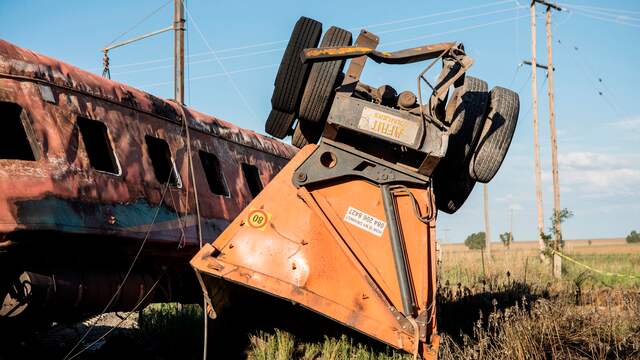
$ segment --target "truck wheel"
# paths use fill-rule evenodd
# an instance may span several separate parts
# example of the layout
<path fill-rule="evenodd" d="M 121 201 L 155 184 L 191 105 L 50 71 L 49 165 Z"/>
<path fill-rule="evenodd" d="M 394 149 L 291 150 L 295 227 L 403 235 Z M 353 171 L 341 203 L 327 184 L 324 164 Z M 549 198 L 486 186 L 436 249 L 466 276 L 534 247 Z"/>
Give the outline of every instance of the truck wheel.
<path fill-rule="evenodd" d="M 519 97 L 517 93 L 508 89 L 500 87 L 496 87 L 491 90 L 489 109 L 479 141 L 473 153 L 469 166 L 469 175 L 478 182 L 487 183 L 494 177 L 501 165 L 506 155 L 513 137 L 519 114 Z"/>
<path fill-rule="evenodd" d="M 273 108 L 280 111 L 290 113 L 296 113 L 308 74 L 309 66 L 302 63 L 300 56 L 301 51 L 306 48 L 313 48 L 317 46 L 322 32 L 322 24 L 315 20 L 305 17 L 301 17 L 296 23 L 293 30 L 279 67 L 274 84 L 275 86 L 271 101 Z"/>
<path fill-rule="evenodd" d="M 475 180 L 470 177 L 468 170 L 469 162 L 472 151 L 480 135 L 489 97 L 487 83 L 482 80 L 466 75 L 463 84 L 455 89 L 446 107 L 446 122 L 451 124 L 447 154 L 440 162 L 433 175 L 434 193 L 437 208 L 442 211 L 451 214 L 455 213 L 464 203 L 475 185 Z"/>
<path fill-rule="evenodd" d="M 318 123 L 306 122 L 308 121 L 302 121 L 299 119 L 294 131 L 291 142 L 292 144 L 300 149 L 309 144 L 314 144 L 318 142 L 322 134 L 324 127 L 325 121 Z"/>
<path fill-rule="evenodd" d="M 269 115 L 265 124 L 265 131 L 269 134 L 277 138 L 282 139 L 288 135 L 295 119 L 295 113 L 290 113 L 284 112 L 274 109 L 272 109 Z"/>
<path fill-rule="evenodd" d="M 437 209 L 449 214 L 453 214 L 460 209 L 472 191 L 476 183 L 469 175 L 467 171 L 460 171 L 454 172 L 449 169 L 442 169 L 440 174 L 437 168 L 433 179 L 434 183 L 433 185 L 435 201 Z"/>
<path fill-rule="evenodd" d="M 489 99 L 488 87 L 485 81 L 466 75 L 463 85 L 454 90 L 446 108 L 446 120 L 451 126 L 447 153 L 444 161 L 455 166 L 462 166 L 470 157 L 476 143 L 480 135 Z"/>
<path fill-rule="evenodd" d="M 298 119 L 309 122 L 320 123 L 325 117 L 330 106 L 339 76 L 344 67 L 345 60 L 337 60 L 335 61 L 314 63 L 311 68 L 301 101 Z M 349 46 L 352 42 L 352 35 L 349 31 L 333 26 L 324 34 L 320 47 Z"/>

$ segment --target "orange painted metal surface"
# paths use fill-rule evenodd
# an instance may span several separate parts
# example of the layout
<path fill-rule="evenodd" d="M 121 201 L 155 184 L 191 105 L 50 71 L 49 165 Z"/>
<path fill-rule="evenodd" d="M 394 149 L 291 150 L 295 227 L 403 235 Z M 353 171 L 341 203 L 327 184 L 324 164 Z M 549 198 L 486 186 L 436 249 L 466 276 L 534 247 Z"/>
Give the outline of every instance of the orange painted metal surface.
<path fill-rule="evenodd" d="M 404 242 L 417 316 L 404 315 L 380 187 L 366 181 L 352 178 L 309 187 L 296 188 L 292 181 L 293 172 L 317 147 L 311 144 L 300 151 L 213 243 L 204 247 L 191 261 L 202 282 L 203 290 L 213 292 L 221 279 L 253 288 L 292 301 L 399 349 L 419 353 L 423 358 L 432 359 L 436 357 L 439 340 L 436 330 L 435 315 L 435 221 L 422 222 L 418 217 L 434 212 L 432 194 L 428 188 L 409 188 L 419 204 L 416 210 L 410 195 L 398 193 L 394 196 L 400 229 Z M 218 304 L 211 298 L 214 311 Z"/>

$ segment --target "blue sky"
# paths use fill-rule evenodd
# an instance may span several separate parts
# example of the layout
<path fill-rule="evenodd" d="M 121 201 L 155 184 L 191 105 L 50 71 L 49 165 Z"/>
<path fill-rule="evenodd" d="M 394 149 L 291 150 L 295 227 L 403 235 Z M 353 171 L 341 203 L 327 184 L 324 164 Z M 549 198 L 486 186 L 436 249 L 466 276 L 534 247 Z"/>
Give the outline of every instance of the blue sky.
<path fill-rule="evenodd" d="M 188 64 L 187 101 L 190 106 L 260 132 L 269 109 L 273 80 L 291 28 L 300 15 L 319 19 L 326 29 L 333 24 L 351 30 L 356 34 L 362 26 L 380 35 L 382 48 L 392 50 L 443 41 L 462 41 L 475 62 L 469 74 L 485 79 L 489 84 L 509 87 L 520 93 L 521 109 L 519 122 L 510 152 L 499 173 L 490 184 L 492 238 L 509 229 L 509 209 L 514 209 L 513 224 L 515 241 L 536 238 L 536 218 L 533 167 L 530 68 L 517 65 L 531 56 L 527 1 L 353 1 L 244 1 L 223 2 L 188 0 Z M 619 237 L 640 226 L 640 112 L 635 106 L 640 100 L 637 89 L 640 79 L 637 63 L 640 53 L 640 1 L 593 1 L 571 0 L 564 4 L 569 11 L 553 14 L 556 109 L 562 204 L 576 214 L 564 226 L 564 238 Z M 108 1 L 64 1 L 27 0 L 0 2 L 0 38 L 57 58 L 93 72 L 101 73 L 101 49 L 163 4 L 166 0 Z M 139 43 L 111 51 L 112 78 L 163 97 L 172 97 L 172 34 L 166 33 Z M 440 214 L 438 227 L 447 230 L 448 241 L 461 242 L 469 233 L 483 230 L 482 205 L 482 187 L 477 185 L 465 206 L 455 215 Z M 538 73 L 540 131 L 545 221 L 547 226 L 552 207 L 549 137 L 545 74 L 541 69 Z M 368 63 L 363 80 L 372 85 L 390 84 L 399 90 L 415 90 L 416 77 L 423 65 L 395 66 Z M 168 4 L 121 39 L 170 26 L 173 8 Z M 546 63 L 543 15 L 538 17 L 538 62 Z M 210 54 L 209 48 L 215 50 L 223 66 Z"/>

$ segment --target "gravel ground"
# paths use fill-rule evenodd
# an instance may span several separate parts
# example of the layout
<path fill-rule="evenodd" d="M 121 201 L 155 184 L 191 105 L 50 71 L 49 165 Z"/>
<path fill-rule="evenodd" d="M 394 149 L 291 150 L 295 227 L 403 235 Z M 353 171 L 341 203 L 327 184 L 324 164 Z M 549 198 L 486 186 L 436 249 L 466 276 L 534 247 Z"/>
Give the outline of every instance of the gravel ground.
<path fill-rule="evenodd" d="M 138 325 L 138 313 L 116 312 L 118 313 L 107 313 L 100 317 L 95 317 L 73 324 L 55 324 L 49 329 L 17 342 L 8 344 L 0 349 L 0 360 L 39 358 L 63 359 L 70 349 L 74 347 L 92 325 L 96 324 L 77 347 L 75 352 L 85 349 L 76 359 L 92 359 L 111 358 L 108 353 L 114 354 L 114 347 L 128 347 L 135 344 L 134 336 Z M 101 339 L 107 332 L 111 332 L 106 339 Z"/>

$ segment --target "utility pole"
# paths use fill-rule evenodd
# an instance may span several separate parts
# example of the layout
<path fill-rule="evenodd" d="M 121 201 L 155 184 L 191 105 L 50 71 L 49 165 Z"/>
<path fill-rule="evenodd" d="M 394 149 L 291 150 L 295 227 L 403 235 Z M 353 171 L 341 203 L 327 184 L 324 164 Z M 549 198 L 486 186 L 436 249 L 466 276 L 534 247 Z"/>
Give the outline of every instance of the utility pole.
<path fill-rule="evenodd" d="M 556 251 L 560 251 L 561 236 L 561 225 L 559 220 L 560 208 L 560 195 L 558 170 L 557 149 L 557 136 L 555 124 L 554 93 L 554 76 L 554 70 L 552 58 L 551 10 L 563 10 L 556 5 L 542 1 L 536 0 L 542 4 L 546 5 L 546 34 L 547 58 L 547 65 L 549 109 L 549 118 L 551 142 L 552 168 L 553 193 L 554 197 L 554 211 L 555 243 L 554 247 Z M 555 278 L 561 278 L 561 257 L 554 253 L 553 260 L 553 274 Z"/>
<path fill-rule="evenodd" d="M 534 143 L 534 165 L 536 193 L 537 220 L 538 230 L 538 238 L 540 253 L 539 255 L 542 262 L 547 262 L 543 253 L 545 248 L 544 242 L 542 235 L 544 231 L 543 210 L 542 200 L 541 179 L 538 120 L 537 78 L 536 37 L 536 24 L 535 1 L 532 1 L 530 7 L 530 17 L 532 53 L 531 62 L 531 67 L 532 71 L 531 78 L 532 104 L 533 123 Z"/>
<path fill-rule="evenodd" d="M 489 259 L 491 259 L 491 237 L 490 226 L 489 215 L 488 192 L 488 185 L 484 183 L 483 187 L 484 199 L 484 211 L 485 233 L 485 250 Z"/>
<path fill-rule="evenodd" d="M 513 208 L 510 208 L 510 221 L 509 234 L 509 238 L 508 242 L 509 246 L 507 247 L 510 247 L 513 241 L 512 227 L 513 223 Z"/>
<path fill-rule="evenodd" d="M 174 0 L 174 22 L 173 26 L 174 32 L 174 99 L 180 104 L 184 104 L 184 34 L 185 28 L 184 7 L 183 0 Z"/>

